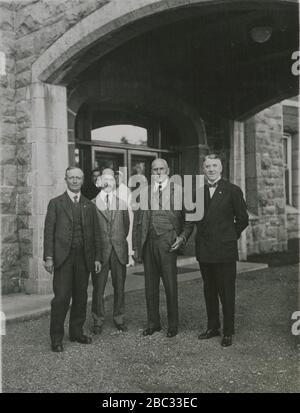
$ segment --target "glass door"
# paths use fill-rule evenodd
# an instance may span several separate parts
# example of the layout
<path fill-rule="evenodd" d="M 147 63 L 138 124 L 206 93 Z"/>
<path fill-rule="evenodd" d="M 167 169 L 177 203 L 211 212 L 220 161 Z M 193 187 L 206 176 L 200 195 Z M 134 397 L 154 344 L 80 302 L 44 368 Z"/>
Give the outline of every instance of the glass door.
<path fill-rule="evenodd" d="M 136 174 L 140 175 L 144 175 L 147 179 L 149 184 L 151 181 L 151 167 L 152 161 L 158 157 L 158 152 L 147 151 L 129 150 L 128 153 L 128 165 L 129 171 L 128 175 L 131 176 Z"/>
<path fill-rule="evenodd" d="M 120 149 L 104 147 L 92 147 L 92 169 L 99 169 L 101 173 L 104 168 L 110 168 L 116 171 L 121 167 L 127 167 L 127 158 L 125 149 Z"/>

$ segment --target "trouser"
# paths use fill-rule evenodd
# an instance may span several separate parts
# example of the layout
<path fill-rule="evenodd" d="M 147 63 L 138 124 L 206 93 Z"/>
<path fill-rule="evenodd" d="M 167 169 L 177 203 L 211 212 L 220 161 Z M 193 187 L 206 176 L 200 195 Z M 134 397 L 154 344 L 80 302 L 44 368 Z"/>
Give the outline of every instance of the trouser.
<path fill-rule="evenodd" d="M 92 299 L 92 315 L 95 326 L 102 326 L 104 321 L 105 316 L 104 293 L 108 277 L 109 270 L 111 270 L 111 275 L 114 292 L 114 298 L 113 317 L 115 324 L 119 325 L 124 323 L 125 303 L 125 295 L 124 291 L 126 275 L 126 265 L 121 264 L 114 249 L 112 249 L 109 259 L 102 267 L 100 273 L 92 273 L 93 290 Z"/>
<path fill-rule="evenodd" d="M 221 302 L 223 315 L 223 335 L 234 335 L 235 294 L 236 268 L 236 262 L 222 263 L 209 263 L 199 262 L 199 263 L 204 285 L 204 294 L 208 321 L 207 328 L 210 329 L 220 329 L 219 308 L 219 298 Z"/>
<path fill-rule="evenodd" d="M 167 306 L 168 324 L 169 329 L 177 330 L 178 326 L 178 301 L 177 278 L 177 256 L 175 252 L 168 252 L 176 237 L 175 231 L 171 230 L 159 236 L 152 234 L 148 236 L 144 247 L 143 258 L 145 273 L 145 290 L 147 311 L 148 323 L 148 328 L 155 328 L 160 327 L 159 302 L 159 293 L 160 277 L 162 279 L 166 295 Z"/>
<path fill-rule="evenodd" d="M 54 269 L 53 285 L 54 297 L 51 302 L 50 331 L 50 335 L 52 343 L 61 343 L 64 335 L 64 323 L 70 304 L 71 297 L 72 299 L 69 324 L 69 333 L 70 337 L 77 337 L 83 334 L 83 326 L 86 318 L 87 296 L 87 292 L 89 276 L 89 272 L 86 265 L 83 248 L 79 247 L 71 250 L 69 255 L 63 264 L 58 268 Z"/>

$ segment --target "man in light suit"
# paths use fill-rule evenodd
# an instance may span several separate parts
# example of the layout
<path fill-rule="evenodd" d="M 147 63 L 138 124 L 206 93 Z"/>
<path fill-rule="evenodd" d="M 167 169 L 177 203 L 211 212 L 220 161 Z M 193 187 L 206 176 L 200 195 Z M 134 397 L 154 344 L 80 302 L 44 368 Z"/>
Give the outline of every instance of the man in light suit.
<path fill-rule="evenodd" d="M 181 187 L 170 185 L 168 163 L 163 159 L 155 159 L 152 163 L 152 174 L 154 178 L 154 186 L 150 186 L 143 189 L 141 193 L 141 198 L 146 195 L 143 190 L 148 193 L 149 203 L 151 199 L 155 201 L 148 210 L 137 210 L 134 215 L 133 236 L 133 247 L 136 259 L 142 259 L 144 264 L 145 276 L 145 288 L 148 322 L 147 328 L 143 332 L 144 336 L 152 335 L 155 332 L 161 330 L 159 310 L 159 293 L 160 277 L 162 279 L 165 290 L 167 303 L 168 325 L 167 337 L 171 338 L 177 335 L 178 331 L 178 303 L 177 280 L 177 256 L 176 251 L 185 241 L 185 212 L 181 209 L 176 210 L 175 205 L 181 205 L 181 199 L 176 199 L 182 196 L 182 192 Z M 159 208 L 151 208 L 155 203 Z"/>
<path fill-rule="evenodd" d="M 115 172 L 116 186 L 116 193 L 117 197 L 123 201 L 127 205 L 128 209 L 130 226 L 129 227 L 129 231 L 127 239 L 128 245 L 128 262 L 127 267 L 134 266 L 135 262 L 133 257 L 134 253 L 132 249 L 132 241 L 133 219 L 134 217 L 131 205 L 131 192 L 130 190 L 124 181 L 125 178 L 123 172 L 119 170 Z"/>
<path fill-rule="evenodd" d="M 236 264 L 238 258 L 238 247 L 237 242 L 242 232 L 248 225 L 248 217 L 246 204 L 241 189 L 222 178 L 222 164 L 220 159 L 216 154 L 206 155 L 203 166 L 207 182 L 204 191 L 204 216 L 202 220 L 196 223 L 197 228 L 196 237 L 196 257 L 199 263 L 204 285 L 204 292 L 208 322 L 206 331 L 199 335 L 199 339 L 208 339 L 220 335 L 219 298 L 221 302 L 223 313 L 223 338 L 221 343 L 223 347 L 231 346 L 234 332 Z M 194 229 L 192 224 L 190 230 Z"/>
<path fill-rule="evenodd" d="M 84 178 L 82 170 L 76 167 L 68 167 L 65 173 L 65 179 L 68 191 L 49 202 L 45 221 L 44 234 L 44 252 L 45 268 L 51 275 L 54 270 L 53 284 L 54 296 L 51 305 L 50 334 L 53 352 L 63 352 L 64 321 L 72 298 L 69 327 L 70 340 L 85 344 L 91 343 L 91 338 L 83 334 L 83 327 L 86 316 L 88 279 L 91 271 L 100 271 L 100 240 L 97 228 L 97 218 L 95 206 L 80 193 Z"/>
<path fill-rule="evenodd" d="M 103 326 L 105 314 L 104 301 L 104 293 L 110 269 L 114 293 L 114 302 L 113 317 L 114 323 L 118 330 L 125 332 L 127 329 L 124 318 L 125 313 L 124 290 L 126 275 L 126 265 L 128 262 L 128 245 L 126 240 L 129 230 L 129 217 L 127 203 L 116 196 L 116 184 L 113 170 L 107 168 L 102 171 L 101 180 L 102 190 L 93 201 L 96 205 L 101 247 L 101 252 L 100 259 L 102 266 L 100 274 L 92 274 L 93 287 L 92 306 L 92 314 L 94 322 L 93 330 L 94 334 L 101 334 Z"/>

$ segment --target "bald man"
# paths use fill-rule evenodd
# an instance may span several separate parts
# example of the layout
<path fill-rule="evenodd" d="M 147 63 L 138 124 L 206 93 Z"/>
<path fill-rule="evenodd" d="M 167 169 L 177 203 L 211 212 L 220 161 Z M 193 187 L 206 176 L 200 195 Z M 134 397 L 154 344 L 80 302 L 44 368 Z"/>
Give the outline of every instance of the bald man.
<path fill-rule="evenodd" d="M 149 191 L 148 198 L 153 200 L 159 206 L 145 210 L 139 210 L 135 212 L 133 230 L 133 247 L 136 259 L 142 259 L 144 264 L 145 274 L 145 288 L 148 322 L 147 328 L 143 331 L 143 335 L 147 336 L 161 330 L 160 316 L 159 311 L 159 293 L 160 277 L 162 279 L 166 295 L 167 304 L 168 324 L 167 338 L 175 337 L 178 332 L 178 303 L 177 280 L 177 250 L 186 240 L 185 232 L 186 232 L 185 214 L 183 210 L 177 210 L 173 207 L 178 203 L 177 197 L 181 197 L 181 188 L 177 185 L 170 185 L 168 163 L 163 159 L 155 159 L 152 164 L 152 175 L 154 179 L 154 185 L 145 190 Z"/>

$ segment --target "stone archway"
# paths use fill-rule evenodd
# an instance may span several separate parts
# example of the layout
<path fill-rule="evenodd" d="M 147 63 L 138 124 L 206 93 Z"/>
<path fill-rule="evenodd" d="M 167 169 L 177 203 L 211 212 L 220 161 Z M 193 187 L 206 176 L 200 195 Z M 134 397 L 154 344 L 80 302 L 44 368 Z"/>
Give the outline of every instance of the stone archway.
<path fill-rule="evenodd" d="M 152 124 L 152 131 L 154 122 L 158 134 L 158 123 L 161 127 L 160 119 L 165 127 L 171 128 L 176 146 L 177 150 L 180 154 L 182 168 L 181 169 L 181 174 L 191 174 L 201 169 L 201 158 L 208 152 L 208 148 L 204 123 L 197 110 L 182 99 L 177 96 L 165 91 L 155 89 L 149 89 L 145 85 L 139 84 L 134 88 L 115 79 L 113 86 L 107 89 L 101 89 L 96 81 L 91 81 L 80 84 L 68 93 L 68 125 L 69 135 L 70 163 L 74 162 L 74 156 L 76 144 L 76 133 L 75 129 L 76 121 L 80 113 L 80 123 L 84 128 L 82 135 L 89 136 L 90 132 L 89 126 L 84 120 L 80 111 L 82 107 L 88 105 L 103 113 L 107 110 L 130 113 L 133 120 L 142 117 L 148 120 L 148 125 Z M 86 111 L 84 112 L 86 118 L 90 118 Z M 169 139 L 173 139 L 170 134 Z M 167 149 L 166 145 L 163 149 Z M 193 162 L 189 161 L 193 158 Z"/>
<path fill-rule="evenodd" d="M 181 13 L 188 14 L 191 7 L 198 6 L 204 9 L 223 7 L 233 8 L 237 7 L 246 8 L 254 5 L 260 10 L 271 6 L 281 8 L 297 5 L 297 0 L 257 0 L 253 1 L 227 0 L 150 0 L 128 1 L 111 0 L 103 7 L 77 23 L 50 46 L 35 62 L 32 66 L 31 77 L 32 82 L 28 90 L 26 102 L 31 109 L 30 141 L 32 149 L 32 197 L 33 255 L 29 262 L 31 275 L 27 283 L 27 291 L 33 292 L 44 293 L 51 290 L 51 283 L 43 267 L 42 252 L 43 223 L 46 207 L 49 199 L 61 192 L 64 187 L 62 178 L 69 159 L 68 149 L 70 140 L 68 136 L 73 135 L 73 130 L 68 126 L 76 114 L 76 108 L 68 107 L 68 101 L 66 87 L 68 80 L 100 57 L 129 39 L 135 37 L 148 30 L 179 18 Z M 196 122 L 191 112 L 186 116 Z M 269 104 L 269 100 L 261 103 L 260 110 L 264 104 Z M 204 126 L 199 123 L 197 127 L 201 130 Z M 90 54 L 89 49 L 96 47 Z"/>
<path fill-rule="evenodd" d="M 145 31 L 179 18 L 173 15 L 171 20 L 165 12 L 185 11 L 195 5 L 209 10 L 213 7 L 234 8 L 239 7 L 245 9 L 254 6 L 259 9 L 280 7 L 299 4 L 297 0 L 189 0 L 172 0 L 172 2 L 164 0 L 150 0 L 128 1 L 110 0 L 105 6 L 94 12 L 71 28 L 43 53 L 32 66 L 32 82 L 38 81 L 49 82 L 53 84 L 65 84 L 64 78 L 69 70 L 68 66 L 72 60 L 79 64 L 81 54 L 95 43 L 101 43 L 96 55 L 92 53 L 85 62 L 80 62 L 80 70 L 82 70 L 104 54 L 130 39 L 139 35 Z M 146 18 L 156 17 L 148 22 Z M 72 67 L 72 72 L 76 72 L 76 68 Z M 138 23 L 135 27 L 134 23 Z"/>
<path fill-rule="evenodd" d="M 189 104 L 175 95 L 159 90 L 148 89 L 141 85 L 137 88 L 133 90 L 130 86 L 125 86 L 120 82 L 116 81 L 113 88 L 99 93 L 99 89 L 96 82 L 88 82 L 81 85 L 70 91 L 68 98 L 68 125 L 70 141 L 74 141 L 74 128 L 76 115 L 82 104 L 91 101 L 96 103 L 103 108 L 107 105 L 115 104 L 125 106 L 139 106 L 140 110 L 149 110 L 154 114 L 162 114 L 171 118 L 178 129 L 180 129 L 182 124 L 189 124 L 191 131 L 190 133 L 193 137 L 194 145 L 207 146 L 204 124 L 197 111 Z"/>

